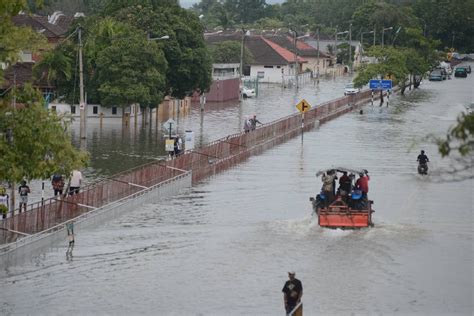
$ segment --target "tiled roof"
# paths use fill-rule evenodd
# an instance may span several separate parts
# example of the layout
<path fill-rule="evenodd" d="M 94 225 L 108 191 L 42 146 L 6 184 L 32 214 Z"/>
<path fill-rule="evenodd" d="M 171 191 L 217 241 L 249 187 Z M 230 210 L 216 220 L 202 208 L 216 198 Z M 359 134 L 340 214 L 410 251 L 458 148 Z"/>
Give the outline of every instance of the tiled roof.
<path fill-rule="evenodd" d="M 18 63 L 8 68 L 4 72 L 4 78 L 5 80 L 0 88 L 2 89 L 6 89 L 14 85 L 21 87 L 27 82 L 31 82 L 33 77 L 32 72 L 33 67 L 35 63 L 29 62 L 23 63 Z M 42 89 L 54 88 L 52 85 L 48 84 L 45 79 L 41 79 L 33 81 L 33 85 Z"/>
<path fill-rule="evenodd" d="M 277 34 L 272 34 L 270 35 L 265 35 L 266 38 L 289 50 L 289 51 L 294 52 L 294 39 L 289 36 Z M 316 58 L 318 55 L 317 49 L 309 45 L 301 40 L 297 40 L 297 55 L 304 57 L 312 57 Z M 320 50 L 319 54 L 320 58 L 325 58 L 329 57 Z"/>
<path fill-rule="evenodd" d="M 56 24 L 49 23 L 47 16 L 39 16 L 35 15 L 19 14 L 19 15 L 12 17 L 12 22 L 17 26 L 23 26 L 30 27 L 36 31 L 41 32 L 48 38 L 54 38 L 61 37 L 67 32 L 70 25 L 74 18 L 72 17 L 61 16 L 57 21 Z"/>
<path fill-rule="evenodd" d="M 260 65 L 286 65 L 290 63 L 294 63 L 294 54 L 289 50 L 275 42 L 265 38 L 260 35 L 255 36 L 247 35 L 244 40 L 244 46 L 252 53 L 253 61 L 249 64 Z M 211 45 L 225 41 L 236 41 L 240 42 L 242 39 L 242 33 L 238 32 L 221 32 L 219 33 L 211 33 L 205 34 L 206 43 Z M 301 63 L 308 62 L 303 58 L 298 56 L 298 61 Z"/>
<path fill-rule="evenodd" d="M 294 53 L 290 51 L 267 39 L 262 36 L 260 36 L 261 39 L 274 50 L 283 58 L 289 63 L 294 63 L 295 57 Z M 302 63 L 307 62 L 307 61 L 299 56 L 297 56 L 297 58 L 298 62 Z"/>

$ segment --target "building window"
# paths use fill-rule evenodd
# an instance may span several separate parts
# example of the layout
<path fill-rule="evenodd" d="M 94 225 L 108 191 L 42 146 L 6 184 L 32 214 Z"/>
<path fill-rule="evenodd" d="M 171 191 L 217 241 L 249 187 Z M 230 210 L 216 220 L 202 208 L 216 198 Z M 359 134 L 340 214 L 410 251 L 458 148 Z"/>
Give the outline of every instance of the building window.
<path fill-rule="evenodd" d="M 264 68 L 273 68 L 273 66 L 270 66 L 264 65 Z"/>
<path fill-rule="evenodd" d="M 113 115 L 117 115 L 117 107 L 112 107 L 112 113 Z"/>
<path fill-rule="evenodd" d="M 53 112 L 56 112 L 57 109 L 56 106 L 52 106 L 51 109 Z"/>
<path fill-rule="evenodd" d="M 282 68 L 280 67 L 282 66 L 277 66 L 278 69 Z"/>
<path fill-rule="evenodd" d="M 72 105 L 74 106 L 71 106 L 71 114 L 76 114 L 76 106 Z"/>
<path fill-rule="evenodd" d="M 98 114 L 98 106 L 93 106 L 93 114 Z"/>
<path fill-rule="evenodd" d="M 265 78 L 264 77 L 265 72 L 263 71 L 258 71 L 257 73 L 257 77 L 261 79 L 261 78 Z"/>

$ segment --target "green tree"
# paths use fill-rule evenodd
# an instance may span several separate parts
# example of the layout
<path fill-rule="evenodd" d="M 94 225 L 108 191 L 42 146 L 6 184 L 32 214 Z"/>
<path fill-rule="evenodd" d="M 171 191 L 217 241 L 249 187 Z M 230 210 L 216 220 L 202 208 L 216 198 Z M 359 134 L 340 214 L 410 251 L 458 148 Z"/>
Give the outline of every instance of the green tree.
<path fill-rule="evenodd" d="M 48 112 L 43 106 L 43 99 L 40 92 L 34 89 L 30 85 L 26 85 L 23 89 L 11 91 L 6 98 L 2 99 L 0 103 L 0 155 L 2 159 L 0 166 L 0 180 L 9 182 L 14 189 L 14 184 L 24 179 L 42 179 L 49 178 L 52 174 L 57 173 L 68 175 L 74 169 L 83 167 L 88 162 L 88 155 L 75 149 L 71 143 L 68 131 L 68 122 L 63 116 L 59 116 L 54 112 Z M 19 109 L 10 107 L 11 100 L 15 95 L 17 104 L 24 104 Z"/>
<path fill-rule="evenodd" d="M 438 138 L 437 141 L 439 147 L 439 151 L 443 158 L 444 157 L 449 156 L 454 151 L 465 157 L 469 156 L 474 150 L 474 113 L 467 114 L 463 113 L 457 118 L 457 124 L 450 128 L 445 138 Z M 471 164 L 472 166 L 472 156 L 470 156 Z"/>
<path fill-rule="evenodd" d="M 474 9 L 474 1 L 464 1 L 460 0 L 444 1 L 416 0 L 412 5 L 413 9 L 419 20 L 419 24 L 424 30 L 425 35 L 436 39 L 440 40 L 439 49 L 451 48 L 453 45 L 456 50 L 462 52 L 470 52 L 474 51 L 474 19 L 473 15 Z"/>
<path fill-rule="evenodd" d="M 438 145 L 438 151 L 441 155 L 442 158 L 450 158 L 453 162 L 449 168 L 441 170 L 440 174 L 444 181 L 459 181 L 474 178 L 474 174 L 472 171 L 474 161 L 471 154 L 474 152 L 474 113 L 461 113 L 457 118 L 457 123 L 447 130 L 446 136 L 440 137 L 428 134 L 427 139 L 434 142 Z"/>
<path fill-rule="evenodd" d="M 127 21 L 136 27 L 148 32 L 154 37 L 159 37 L 165 35 L 169 35 L 169 40 L 160 43 L 169 66 L 166 76 L 166 92 L 173 97 L 182 98 L 191 94 L 197 90 L 203 92 L 208 90 L 212 82 L 211 71 L 212 67 L 210 55 L 205 44 L 203 34 L 203 27 L 198 18 L 193 12 L 183 9 L 178 6 L 165 6 L 154 9 L 153 7 L 133 6 L 122 9 L 114 14 L 118 20 Z"/>
<path fill-rule="evenodd" d="M 21 51 L 30 51 L 34 52 L 47 46 L 46 39 L 42 34 L 38 33 L 27 27 L 18 27 L 14 25 L 11 20 L 11 17 L 17 15 L 21 11 L 28 11 L 29 8 L 26 0 L 2 0 L 0 3 L 0 62 L 2 62 L 9 66 L 16 64 L 19 60 Z M 3 80 L 3 67 L 0 67 L 0 84 Z M 32 3 L 39 5 L 42 1 L 32 1 Z"/>
<path fill-rule="evenodd" d="M 252 23 L 264 17 L 265 17 L 266 0 L 224 0 L 224 9 L 229 12 L 235 17 L 235 21 L 239 24 L 245 24 Z"/>
<path fill-rule="evenodd" d="M 375 57 L 377 59 L 377 63 L 368 64 L 359 69 L 357 75 L 354 79 L 354 85 L 357 87 L 361 87 L 367 84 L 372 79 L 389 77 L 393 80 L 393 84 L 397 85 L 400 81 L 404 81 L 409 73 L 407 66 L 407 56 L 403 51 L 390 47 L 386 47 L 382 48 L 377 46 L 368 50 L 367 55 Z M 383 103 L 383 95 L 381 90 L 380 95 L 380 102 Z"/>
<path fill-rule="evenodd" d="M 241 43 L 237 41 L 226 41 L 213 45 L 210 48 L 211 55 L 214 63 L 240 63 Z M 248 65 L 253 59 L 251 52 L 246 48 L 244 46 L 243 63 Z"/>
<path fill-rule="evenodd" d="M 351 60 L 349 63 L 349 43 L 347 42 L 348 43 L 343 43 L 338 45 L 338 50 L 337 59 L 338 63 L 343 63 L 347 65 L 349 65 L 351 63 L 353 63 L 353 59 L 355 55 L 355 47 L 353 46 L 350 47 L 351 51 Z"/>
<path fill-rule="evenodd" d="M 124 38 L 119 37 L 111 42 L 110 46 L 100 51 L 97 57 L 97 80 L 99 83 L 99 91 L 101 103 L 106 106 L 120 105 L 123 109 L 133 103 L 138 103 L 143 107 L 153 107 L 158 105 L 162 100 L 164 96 L 165 86 L 165 77 L 167 66 L 163 53 L 159 48 L 157 43 L 148 40 L 136 30 L 130 29 L 130 32 L 124 34 Z"/>
<path fill-rule="evenodd" d="M 33 69 L 34 77 L 40 79 L 45 78 L 49 85 L 57 82 L 57 80 L 61 78 L 69 81 L 72 76 L 72 68 L 73 62 L 70 56 L 64 54 L 59 50 L 44 52 L 40 61 L 35 64 Z"/>

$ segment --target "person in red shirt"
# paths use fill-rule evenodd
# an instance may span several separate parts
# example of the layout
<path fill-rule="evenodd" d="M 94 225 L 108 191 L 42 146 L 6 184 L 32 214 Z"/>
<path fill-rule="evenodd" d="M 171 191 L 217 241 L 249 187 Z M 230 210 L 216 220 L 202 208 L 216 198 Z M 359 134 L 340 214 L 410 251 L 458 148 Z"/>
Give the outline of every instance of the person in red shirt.
<path fill-rule="evenodd" d="M 357 189 L 361 190 L 363 195 L 367 196 L 369 189 L 368 182 L 370 179 L 369 175 L 367 170 L 364 170 L 364 172 L 360 172 L 359 175 L 359 179 L 357 180 L 355 185 Z"/>

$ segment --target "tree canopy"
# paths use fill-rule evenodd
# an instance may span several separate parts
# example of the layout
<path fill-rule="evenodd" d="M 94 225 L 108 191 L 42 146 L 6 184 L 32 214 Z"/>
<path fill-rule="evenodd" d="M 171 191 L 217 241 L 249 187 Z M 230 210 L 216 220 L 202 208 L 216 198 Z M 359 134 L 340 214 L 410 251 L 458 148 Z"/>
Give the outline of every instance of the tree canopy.
<path fill-rule="evenodd" d="M 49 178 L 53 173 L 69 174 L 73 169 L 82 167 L 87 163 L 88 157 L 86 153 L 78 151 L 71 143 L 67 122 L 64 118 L 46 110 L 43 106 L 43 98 L 38 91 L 27 85 L 22 89 L 15 92 L 16 102 L 23 104 L 22 108 L 14 108 L 10 106 L 11 101 L 7 98 L 2 99 L 0 103 L 0 155 L 2 159 L 0 166 L 0 179 L 12 183 L 17 183 L 24 179 L 42 179 Z"/>
<path fill-rule="evenodd" d="M 21 11 L 28 11 L 29 8 L 26 0 L 2 0 L 0 3 L 0 61 L 8 65 L 15 65 L 19 60 L 21 51 L 37 51 L 42 48 L 46 47 L 46 38 L 40 33 L 38 33 L 27 27 L 19 27 L 14 25 L 11 20 L 11 17 L 16 15 Z M 3 68 L 0 66 L 0 84 L 3 80 Z M 40 5 L 42 1 L 32 1 L 32 4 Z"/>

